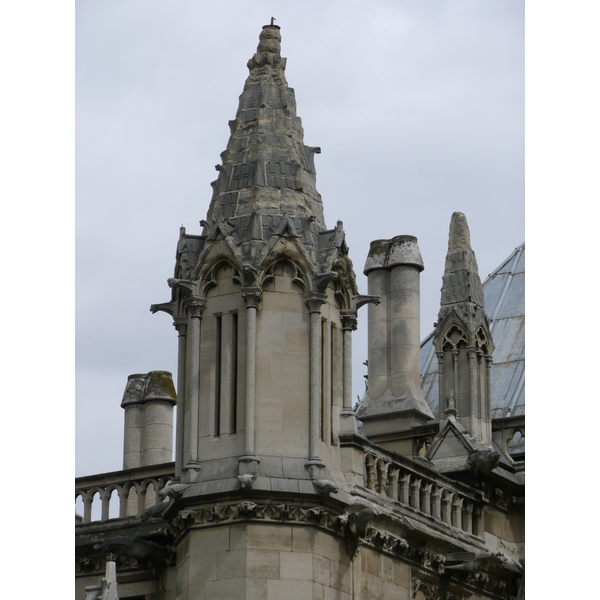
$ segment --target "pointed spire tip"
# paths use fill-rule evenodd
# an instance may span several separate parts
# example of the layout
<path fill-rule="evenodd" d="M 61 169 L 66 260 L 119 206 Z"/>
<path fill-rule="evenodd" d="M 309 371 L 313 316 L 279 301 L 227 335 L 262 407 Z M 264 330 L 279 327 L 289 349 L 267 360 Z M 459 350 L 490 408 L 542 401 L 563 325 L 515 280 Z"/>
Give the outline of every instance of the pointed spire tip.
<path fill-rule="evenodd" d="M 452 215 L 450 224 L 448 250 L 463 249 L 471 249 L 470 238 L 470 233 L 468 223 L 465 215 L 460 212 L 454 212 Z"/>

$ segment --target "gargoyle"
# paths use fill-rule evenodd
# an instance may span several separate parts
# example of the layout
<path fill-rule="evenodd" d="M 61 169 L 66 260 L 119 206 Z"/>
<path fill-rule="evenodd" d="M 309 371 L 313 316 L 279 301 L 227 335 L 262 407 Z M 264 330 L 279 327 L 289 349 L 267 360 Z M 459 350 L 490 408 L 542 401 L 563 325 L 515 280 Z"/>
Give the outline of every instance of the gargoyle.
<path fill-rule="evenodd" d="M 170 483 L 158 491 L 158 495 L 161 500 L 163 500 L 167 497 L 171 498 L 175 500 L 180 499 L 186 489 L 190 487 L 190 484 Z"/>
<path fill-rule="evenodd" d="M 238 476 L 239 485 L 241 489 L 252 489 L 256 476 L 252 474 L 243 474 Z"/>
<path fill-rule="evenodd" d="M 332 493 L 336 493 L 339 491 L 339 487 L 333 482 L 329 480 L 322 479 L 312 480 L 313 485 L 318 493 L 327 496 Z"/>
<path fill-rule="evenodd" d="M 139 516 L 142 521 L 146 521 L 151 518 L 161 518 L 171 506 L 174 502 L 173 499 L 166 503 L 161 501 L 152 506 L 148 508 Z M 160 491 L 159 496 L 160 498 Z"/>
<path fill-rule="evenodd" d="M 346 550 L 351 557 L 355 555 L 358 549 L 360 538 L 364 538 L 369 520 L 373 518 L 377 513 L 372 508 L 366 508 L 356 513 L 349 513 L 346 530 L 345 542 Z"/>
<path fill-rule="evenodd" d="M 491 564 L 502 564 L 507 562 L 505 557 L 500 553 L 480 552 L 482 553 L 463 552 L 446 555 L 445 568 L 448 571 L 462 571 L 474 573 Z"/>
<path fill-rule="evenodd" d="M 378 306 L 381 302 L 381 297 L 378 295 L 357 295 L 352 298 L 352 303 L 356 311 L 366 304 L 372 303 Z"/>
<path fill-rule="evenodd" d="M 484 450 L 482 451 L 477 451 L 469 455 L 467 462 L 468 468 L 473 471 L 476 475 L 489 473 L 500 463 L 500 453 L 489 450 Z"/>

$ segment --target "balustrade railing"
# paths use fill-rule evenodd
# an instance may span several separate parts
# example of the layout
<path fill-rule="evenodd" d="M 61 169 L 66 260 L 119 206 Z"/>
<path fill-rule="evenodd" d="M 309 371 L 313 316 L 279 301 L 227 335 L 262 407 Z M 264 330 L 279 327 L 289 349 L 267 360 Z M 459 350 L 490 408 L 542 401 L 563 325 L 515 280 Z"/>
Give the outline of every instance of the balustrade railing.
<path fill-rule="evenodd" d="M 456 529 L 478 537 L 483 537 L 483 511 L 481 494 L 467 487 L 442 475 L 429 471 L 427 467 L 405 457 L 388 452 L 361 439 L 360 444 L 364 452 L 364 488 L 388 497 L 392 500 Z"/>
<path fill-rule="evenodd" d="M 174 463 L 163 464 L 96 475 L 76 478 L 75 483 L 75 503 L 80 497 L 83 503 L 83 514 L 80 523 L 85 524 L 92 522 L 93 509 L 96 502 L 100 502 L 101 508 L 100 521 L 105 521 L 111 518 L 124 518 L 130 516 L 139 516 L 148 508 L 156 504 L 159 500 L 157 492 L 174 478 Z M 118 517 L 110 517 L 110 507 L 111 499 L 116 489 L 119 500 L 119 512 Z"/>

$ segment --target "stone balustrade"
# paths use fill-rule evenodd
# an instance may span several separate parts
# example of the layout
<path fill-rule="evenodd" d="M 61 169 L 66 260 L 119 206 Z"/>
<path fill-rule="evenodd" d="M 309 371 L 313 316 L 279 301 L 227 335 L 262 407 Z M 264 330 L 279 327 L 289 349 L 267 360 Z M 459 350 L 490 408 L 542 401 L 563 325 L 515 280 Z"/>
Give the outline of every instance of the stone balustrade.
<path fill-rule="evenodd" d="M 431 471 L 419 462 L 370 444 L 365 438 L 353 437 L 353 446 L 357 442 L 364 452 L 364 488 L 382 495 L 438 522 L 480 538 L 483 538 L 483 504 L 481 494 L 456 481 Z M 346 437 L 347 444 L 351 439 Z"/>
<path fill-rule="evenodd" d="M 94 503 L 99 502 L 101 506 L 101 512 L 100 521 L 105 521 L 111 518 L 122 518 L 141 515 L 146 509 L 154 505 L 158 500 L 157 492 L 174 478 L 174 462 L 77 478 L 75 482 L 75 503 L 81 497 L 84 509 L 83 517 L 78 524 L 86 524 L 92 522 L 92 514 Z M 119 516 L 109 516 L 111 498 L 115 489 L 119 499 Z"/>

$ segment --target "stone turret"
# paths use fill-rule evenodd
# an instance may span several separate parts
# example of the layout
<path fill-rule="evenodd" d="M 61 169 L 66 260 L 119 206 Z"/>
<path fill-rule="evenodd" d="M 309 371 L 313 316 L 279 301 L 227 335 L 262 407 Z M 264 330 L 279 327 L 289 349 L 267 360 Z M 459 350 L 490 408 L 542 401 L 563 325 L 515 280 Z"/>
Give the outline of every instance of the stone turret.
<path fill-rule="evenodd" d="M 416 425 L 423 424 L 434 417 L 422 396 L 420 380 L 420 273 L 424 268 L 416 237 L 403 234 L 390 240 L 377 240 L 372 242 L 364 270 L 368 278 L 369 294 L 380 296 L 381 303 L 369 305 L 368 356 L 368 391 L 360 407 L 358 416 L 363 422 L 363 434 L 370 438 L 376 438 L 378 442 L 399 451 L 395 434 Z"/>
<path fill-rule="evenodd" d="M 356 429 L 352 408 L 350 335 L 356 324 L 357 288 L 341 221 L 332 230 L 325 227 L 321 197 L 317 190 L 314 157 L 321 149 L 305 145 L 302 124 L 296 113 L 295 91 L 288 86 L 285 76 L 286 59 L 280 55 L 281 39 L 279 26 L 269 25 L 262 28 L 257 51 L 248 63 L 249 74 L 240 97 L 236 118 L 229 122 L 231 134 L 213 185 L 212 198 L 200 237 L 180 231 L 171 301 L 150 308 L 170 313 L 179 332 L 178 409 L 176 475 L 188 483 L 214 477 L 213 469 L 243 477 L 244 486 L 255 476 L 281 476 L 282 456 L 296 476 L 322 476 L 326 465 L 338 465 L 338 431 Z"/>
<path fill-rule="evenodd" d="M 487 446 L 491 445 L 491 396 L 490 373 L 494 346 L 489 325 L 489 320 L 484 308 L 484 295 L 475 254 L 471 247 L 468 224 L 464 214 L 455 211 L 451 218 L 448 248 L 441 292 L 441 304 L 433 342 L 438 360 L 439 382 L 439 418 L 442 423 L 448 415 L 454 415 L 473 438 Z"/>

